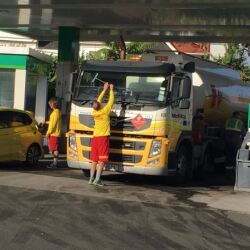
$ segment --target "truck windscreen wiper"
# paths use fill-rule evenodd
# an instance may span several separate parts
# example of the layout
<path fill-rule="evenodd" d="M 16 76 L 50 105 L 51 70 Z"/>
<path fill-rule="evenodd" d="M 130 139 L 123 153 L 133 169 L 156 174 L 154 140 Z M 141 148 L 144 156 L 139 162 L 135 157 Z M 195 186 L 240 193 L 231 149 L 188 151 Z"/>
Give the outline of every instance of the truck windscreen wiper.
<path fill-rule="evenodd" d="M 137 104 L 152 105 L 160 105 L 160 104 L 164 105 L 166 103 L 163 101 L 154 100 L 150 100 L 147 98 L 139 98 L 139 100 L 138 98 L 136 102 Z"/>
<path fill-rule="evenodd" d="M 142 102 L 137 102 L 136 105 L 149 106 L 165 106 L 167 105 L 163 102 L 154 101 L 156 102 L 150 102 L 140 101 Z"/>
<path fill-rule="evenodd" d="M 84 100 L 81 98 L 73 98 L 73 101 L 81 102 L 81 105 L 83 105 L 87 103 L 92 101 L 94 99 L 88 99 Z"/>
<path fill-rule="evenodd" d="M 81 106 L 82 105 L 88 104 L 86 103 L 93 101 L 91 100 L 85 100 L 81 102 Z"/>
<path fill-rule="evenodd" d="M 128 105 L 126 104 L 136 103 L 136 101 L 130 101 L 122 100 L 118 100 L 114 102 L 117 104 L 125 104 Z"/>

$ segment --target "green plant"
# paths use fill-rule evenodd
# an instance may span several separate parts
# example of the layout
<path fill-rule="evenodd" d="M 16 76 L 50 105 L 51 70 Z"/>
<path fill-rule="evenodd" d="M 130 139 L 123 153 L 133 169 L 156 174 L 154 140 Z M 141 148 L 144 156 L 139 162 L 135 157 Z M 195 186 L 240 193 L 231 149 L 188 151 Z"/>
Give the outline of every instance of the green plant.
<path fill-rule="evenodd" d="M 226 50 L 225 55 L 214 60 L 219 63 L 230 67 L 235 70 L 239 70 L 241 73 L 241 77 L 243 81 L 250 81 L 250 68 L 246 63 L 245 53 L 245 49 L 242 45 L 238 44 L 232 44 L 232 43 L 226 45 Z"/>
<path fill-rule="evenodd" d="M 99 50 L 95 52 L 90 53 L 87 59 L 100 60 L 119 60 L 121 56 L 119 44 L 116 42 L 109 42 L 107 43 L 106 44 L 107 48 L 104 48 Z M 133 55 L 140 55 L 157 44 L 158 43 L 148 42 L 129 42 L 127 43 L 126 44 L 126 59 L 128 59 Z"/>
<path fill-rule="evenodd" d="M 132 42 L 127 44 L 127 54 L 134 55 L 140 55 L 144 53 L 146 51 L 157 45 L 157 43 L 151 42 Z"/>
<path fill-rule="evenodd" d="M 55 56 L 51 55 L 51 63 L 49 69 L 48 82 L 51 84 L 55 85 L 56 81 L 56 69 L 58 61 L 58 60 L 57 56 Z"/>

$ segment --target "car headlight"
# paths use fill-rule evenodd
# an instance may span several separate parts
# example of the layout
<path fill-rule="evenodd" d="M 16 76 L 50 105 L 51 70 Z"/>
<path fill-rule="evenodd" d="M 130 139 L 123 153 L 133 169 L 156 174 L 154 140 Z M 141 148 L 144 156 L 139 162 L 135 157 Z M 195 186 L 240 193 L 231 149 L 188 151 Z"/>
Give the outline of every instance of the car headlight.
<path fill-rule="evenodd" d="M 77 151 L 77 147 L 76 138 L 75 134 L 69 134 L 69 147 L 76 151 Z"/>
<path fill-rule="evenodd" d="M 161 153 L 161 141 L 159 140 L 153 140 L 152 143 L 149 155 L 149 157 L 152 157 L 157 155 Z"/>

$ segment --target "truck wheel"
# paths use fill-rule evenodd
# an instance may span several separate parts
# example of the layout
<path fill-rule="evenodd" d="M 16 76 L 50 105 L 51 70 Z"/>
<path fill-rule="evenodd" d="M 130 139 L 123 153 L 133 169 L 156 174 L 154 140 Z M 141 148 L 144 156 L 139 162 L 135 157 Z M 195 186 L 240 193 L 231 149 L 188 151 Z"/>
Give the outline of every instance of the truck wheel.
<path fill-rule="evenodd" d="M 198 179 L 203 179 L 207 174 L 212 172 L 214 169 L 214 162 L 213 155 L 210 149 L 206 149 L 206 150 L 203 157 L 203 162 L 198 167 L 196 171 L 195 172 L 195 179 L 200 180 Z"/>
<path fill-rule="evenodd" d="M 90 177 L 90 171 L 85 169 L 82 169 L 82 172 L 85 177 Z"/>
<path fill-rule="evenodd" d="M 210 149 L 207 149 L 205 152 L 204 156 L 203 167 L 203 172 L 213 172 L 214 170 L 214 160 L 213 155 Z"/>
<path fill-rule="evenodd" d="M 217 163 L 215 167 L 215 172 L 221 174 L 226 172 L 226 163 Z"/>
<path fill-rule="evenodd" d="M 175 184 L 180 185 L 184 183 L 187 177 L 188 171 L 191 166 L 189 166 L 190 161 L 189 160 L 188 153 L 187 149 L 183 146 L 182 145 L 178 151 L 177 156 L 177 165 L 175 179 Z"/>
<path fill-rule="evenodd" d="M 37 166 L 39 161 L 40 155 L 40 150 L 38 146 L 36 145 L 32 145 L 28 148 L 26 156 L 26 165 L 33 167 Z"/>

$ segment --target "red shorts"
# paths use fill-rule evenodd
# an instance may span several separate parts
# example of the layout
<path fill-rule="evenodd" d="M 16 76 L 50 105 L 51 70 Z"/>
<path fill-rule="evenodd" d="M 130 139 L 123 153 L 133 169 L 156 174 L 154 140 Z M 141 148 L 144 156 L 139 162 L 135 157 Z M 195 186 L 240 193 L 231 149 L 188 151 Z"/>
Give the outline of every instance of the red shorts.
<path fill-rule="evenodd" d="M 90 159 L 94 162 L 104 162 L 102 163 L 108 162 L 109 150 L 109 137 L 107 136 L 100 136 L 96 137 L 93 137 L 92 139 L 91 150 Z"/>
<path fill-rule="evenodd" d="M 58 151 L 58 144 L 59 138 L 54 136 L 49 136 L 48 139 L 48 145 L 49 149 L 51 152 Z"/>

